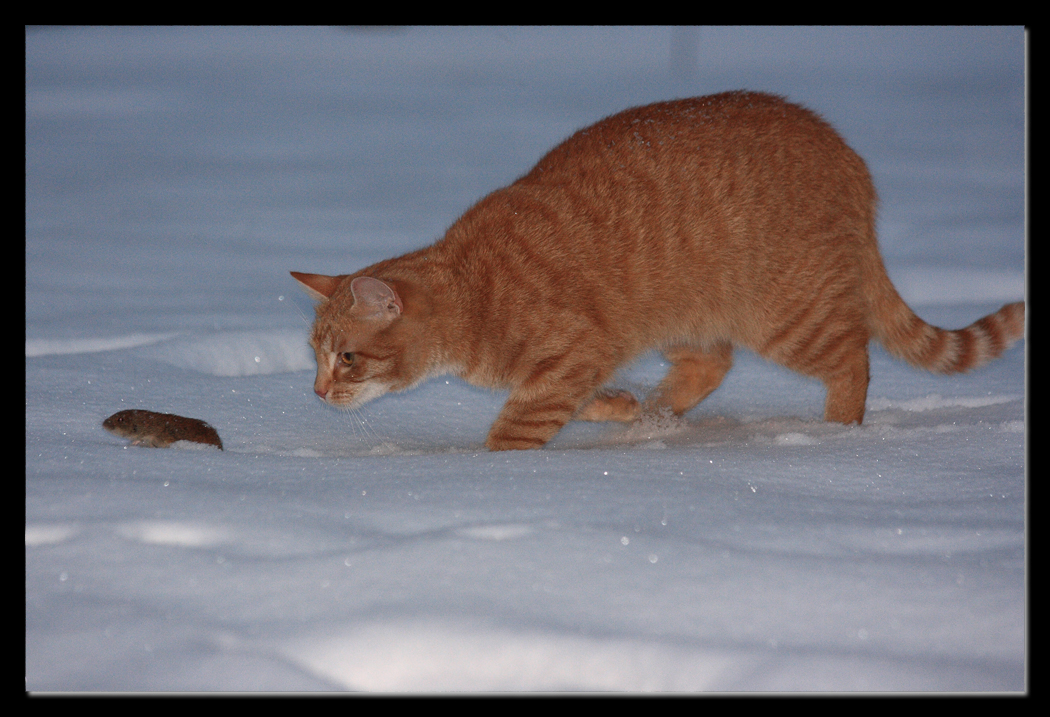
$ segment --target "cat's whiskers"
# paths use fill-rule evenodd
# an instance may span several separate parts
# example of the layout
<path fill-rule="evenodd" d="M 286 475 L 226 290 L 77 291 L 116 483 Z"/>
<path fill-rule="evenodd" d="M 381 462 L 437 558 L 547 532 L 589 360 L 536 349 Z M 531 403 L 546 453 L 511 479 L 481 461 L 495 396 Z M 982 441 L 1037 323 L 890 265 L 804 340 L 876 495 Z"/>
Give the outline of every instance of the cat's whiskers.
<path fill-rule="evenodd" d="M 386 438 L 377 430 L 365 416 L 361 409 L 348 406 L 341 406 L 339 412 L 343 417 L 343 422 L 349 426 L 356 440 L 375 445 L 379 445 L 388 442 Z"/>

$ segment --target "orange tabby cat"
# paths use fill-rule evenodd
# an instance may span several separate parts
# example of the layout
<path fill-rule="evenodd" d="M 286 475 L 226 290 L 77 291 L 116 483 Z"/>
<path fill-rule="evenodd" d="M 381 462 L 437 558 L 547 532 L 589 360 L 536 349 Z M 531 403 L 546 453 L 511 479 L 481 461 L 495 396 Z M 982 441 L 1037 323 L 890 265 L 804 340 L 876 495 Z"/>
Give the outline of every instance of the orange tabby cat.
<path fill-rule="evenodd" d="M 618 368 L 650 348 L 661 349 L 673 365 L 644 408 L 685 413 L 717 388 L 731 365 L 733 346 L 741 346 L 826 384 L 825 421 L 862 422 L 869 376 L 868 343 L 873 338 L 910 364 L 940 373 L 964 371 L 993 359 L 1024 334 L 1024 302 L 1012 303 L 958 332 L 929 326 L 909 309 L 891 284 L 878 251 L 875 228 L 876 195 L 866 165 L 822 119 L 806 109 L 764 93 L 730 92 L 630 109 L 579 131 L 549 152 L 526 176 L 478 201 L 434 245 L 342 277 L 291 273 L 319 303 L 310 341 L 317 358 L 316 394 L 332 405 L 356 407 L 389 391 L 401 391 L 437 374 L 453 373 L 476 385 L 511 390 L 485 444 L 492 450 L 537 448 L 548 442 L 569 420 L 633 420 L 644 409 L 629 393 L 601 390 Z"/>

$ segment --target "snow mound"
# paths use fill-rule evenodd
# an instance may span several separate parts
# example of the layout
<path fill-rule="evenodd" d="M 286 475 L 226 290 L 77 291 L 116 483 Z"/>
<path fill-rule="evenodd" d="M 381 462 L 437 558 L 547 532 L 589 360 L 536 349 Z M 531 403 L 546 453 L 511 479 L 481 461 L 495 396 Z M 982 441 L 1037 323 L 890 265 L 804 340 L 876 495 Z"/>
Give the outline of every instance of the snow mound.
<path fill-rule="evenodd" d="M 183 336 L 147 350 L 151 357 L 182 368 L 221 377 L 248 376 L 314 370 L 314 358 L 308 346 L 303 331 L 261 331 L 225 332 L 208 335 Z"/>
<path fill-rule="evenodd" d="M 578 690 L 653 691 L 702 690 L 718 685 L 730 674 L 753 671 L 755 658 L 743 651 L 738 655 L 715 650 L 687 649 L 632 640 L 569 636 L 535 630 L 523 631 L 443 620 L 375 621 L 364 625 L 331 630 L 278 648 L 286 657 L 316 675 L 347 689 L 386 692 L 415 691 L 516 690 Z"/>
<path fill-rule="evenodd" d="M 146 544 L 191 547 L 204 547 L 218 545 L 227 541 L 229 537 L 226 530 L 189 522 L 146 520 L 126 524 L 118 527 L 117 532 L 125 539 Z"/>
<path fill-rule="evenodd" d="M 814 438 L 806 434 L 795 432 L 791 432 L 775 435 L 774 442 L 780 445 L 815 445 L 819 442 Z"/>
<path fill-rule="evenodd" d="M 1011 402 L 1021 397 L 1014 395 L 993 395 L 978 397 L 958 397 L 944 398 L 938 394 L 931 394 L 927 396 L 914 399 L 899 401 L 881 398 L 869 399 L 867 406 L 868 411 L 881 411 L 894 409 L 915 412 L 922 412 L 956 407 L 973 408 L 983 407 Z"/>
<path fill-rule="evenodd" d="M 61 355 L 85 353 L 93 353 L 133 348 L 150 345 L 169 340 L 179 335 L 178 333 L 165 333 L 149 334 L 136 333 L 121 336 L 59 339 L 26 339 L 26 358 L 50 355 Z"/>
<path fill-rule="evenodd" d="M 603 636 L 569 635 L 537 629 L 489 625 L 481 621 L 412 618 L 400 620 L 376 620 L 356 625 L 339 627 L 277 645 L 276 652 L 326 682 L 345 689 L 378 692 L 553 691 L 668 692 L 739 691 L 745 684 L 748 689 L 801 691 L 832 690 L 844 691 L 938 689 L 942 690 L 989 689 L 996 682 L 982 669 L 948 660 L 890 660 L 870 655 L 815 651 L 800 656 L 780 653 L 774 640 L 768 649 L 719 647 Z M 863 627 L 855 635 L 860 642 L 870 639 Z M 242 647 L 236 638 L 225 649 Z"/>
<path fill-rule="evenodd" d="M 32 547 L 62 543 L 77 534 L 79 530 L 75 524 L 65 524 L 38 523 L 25 525 L 25 547 Z"/>
<path fill-rule="evenodd" d="M 271 330 L 189 335 L 181 333 L 136 333 L 118 336 L 102 337 L 46 339 L 26 339 L 25 349 L 27 358 L 46 356 L 102 352 L 143 348 L 145 356 L 186 369 L 223 377 L 260 375 L 309 370 L 314 370 L 314 358 L 302 330 Z"/>
<path fill-rule="evenodd" d="M 477 540 L 489 540 L 500 541 L 518 539 L 526 536 L 534 532 L 531 526 L 519 524 L 498 524 L 496 525 L 486 525 L 463 528 L 455 532 L 460 536 Z"/>

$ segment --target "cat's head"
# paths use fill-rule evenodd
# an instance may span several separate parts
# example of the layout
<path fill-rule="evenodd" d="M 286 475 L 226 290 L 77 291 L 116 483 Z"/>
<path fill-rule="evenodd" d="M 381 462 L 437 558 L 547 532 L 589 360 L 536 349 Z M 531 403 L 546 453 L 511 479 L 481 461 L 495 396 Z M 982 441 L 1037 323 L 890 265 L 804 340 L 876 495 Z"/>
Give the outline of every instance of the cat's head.
<path fill-rule="evenodd" d="M 317 369 L 314 391 L 325 402 L 337 406 L 356 407 L 389 391 L 403 390 L 420 380 L 406 358 L 413 333 L 404 321 L 405 306 L 394 284 L 369 277 L 329 276 L 291 272 L 311 297 L 319 301 L 309 343 L 316 353 Z"/>

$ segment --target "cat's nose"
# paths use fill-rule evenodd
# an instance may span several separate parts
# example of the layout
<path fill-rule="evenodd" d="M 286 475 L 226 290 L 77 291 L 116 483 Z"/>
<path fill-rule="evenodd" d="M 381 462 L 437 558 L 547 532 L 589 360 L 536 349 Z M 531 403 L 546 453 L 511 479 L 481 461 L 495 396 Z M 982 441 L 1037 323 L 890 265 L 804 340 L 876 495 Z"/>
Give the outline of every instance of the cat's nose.
<path fill-rule="evenodd" d="M 324 401 L 327 392 L 323 390 L 319 389 L 315 389 L 315 394 Z"/>

